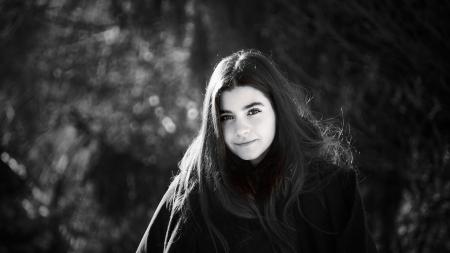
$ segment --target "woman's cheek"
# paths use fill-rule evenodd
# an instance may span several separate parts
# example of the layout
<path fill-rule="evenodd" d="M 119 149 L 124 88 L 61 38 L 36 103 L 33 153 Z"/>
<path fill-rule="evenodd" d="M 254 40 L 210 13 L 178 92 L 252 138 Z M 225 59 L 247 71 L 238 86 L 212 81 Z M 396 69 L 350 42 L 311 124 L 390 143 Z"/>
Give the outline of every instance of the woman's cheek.
<path fill-rule="evenodd" d="M 229 148 L 230 145 L 229 144 L 231 143 L 232 135 L 232 130 L 230 129 L 231 127 L 229 124 L 227 125 L 224 124 L 223 129 L 222 127 L 225 143 Z"/>

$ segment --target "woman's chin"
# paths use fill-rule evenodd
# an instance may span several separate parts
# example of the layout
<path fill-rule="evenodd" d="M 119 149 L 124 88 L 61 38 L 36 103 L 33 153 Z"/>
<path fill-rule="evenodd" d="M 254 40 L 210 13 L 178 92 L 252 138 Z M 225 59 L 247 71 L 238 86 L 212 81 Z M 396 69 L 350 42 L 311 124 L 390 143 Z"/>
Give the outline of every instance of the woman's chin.
<path fill-rule="evenodd" d="M 250 155 L 247 154 L 243 155 L 239 155 L 237 156 L 243 160 L 247 161 L 251 161 L 256 159 L 259 157 L 255 155 Z"/>

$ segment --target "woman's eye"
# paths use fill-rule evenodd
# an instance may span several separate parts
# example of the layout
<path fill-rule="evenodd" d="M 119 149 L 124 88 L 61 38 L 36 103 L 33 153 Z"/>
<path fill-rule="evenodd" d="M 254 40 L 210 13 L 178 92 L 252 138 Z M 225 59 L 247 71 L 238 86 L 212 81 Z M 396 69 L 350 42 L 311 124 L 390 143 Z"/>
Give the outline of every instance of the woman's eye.
<path fill-rule="evenodd" d="M 220 117 L 220 121 L 225 121 L 233 119 L 234 118 L 230 115 L 223 115 L 221 116 Z"/>
<path fill-rule="evenodd" d="M 253 108 L 248 111 L 248 115 L 253 115 L 258 113 L 262 111 L 261 110 L 256 108 Z"/>

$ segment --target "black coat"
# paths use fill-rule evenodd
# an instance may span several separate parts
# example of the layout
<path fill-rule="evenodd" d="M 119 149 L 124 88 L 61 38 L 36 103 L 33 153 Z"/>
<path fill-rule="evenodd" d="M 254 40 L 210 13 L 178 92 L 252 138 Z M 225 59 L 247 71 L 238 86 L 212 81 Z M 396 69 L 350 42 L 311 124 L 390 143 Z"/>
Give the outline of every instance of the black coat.
<path fill-rule="evenodd" d="M 365 215 L 359 191 L 356 176 L 353 170 L 337 169 L 327 180 L 323 182 L 323 186 L 313 192 L 300 194 L 297 204 L 301 207 L 302 213 L 296 212 L 296 233 L 293 237 L 297 252 L 312 253 L 350 253 L 377 252 L 367 228 Z M 142 239 L 136 253 L 157 252 L 164 252 L 164 245 L 165 237 L 169 238 L 166 248 L 170 252 L 215 252 L 211 238 L 199 221 L 194 223 L 191 218 L 181 220 L 179 215 L 175 214 L 171 217 L 171 212 L 167 203 L 174 191 L 169 188 L 158 206 Z M 230 252 L 273 252 L 270 242 L 259 222 L 255 219 L 247 219 L 234 216 L 219 211 L 213 214 L 230 246 Z M 222 252 L 219 244 L 219 251 Z"/>

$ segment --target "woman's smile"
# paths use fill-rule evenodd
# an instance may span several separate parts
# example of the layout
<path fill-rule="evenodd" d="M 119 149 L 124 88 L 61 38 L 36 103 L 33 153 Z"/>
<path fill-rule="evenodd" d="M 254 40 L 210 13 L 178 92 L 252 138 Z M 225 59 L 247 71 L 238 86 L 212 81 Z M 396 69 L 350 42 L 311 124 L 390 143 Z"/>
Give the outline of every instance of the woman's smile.
<path fill-rule="evenodd" d="M 247 141 L 248 142 L 235 143 L 235 145 L 237 145 L 241 147 L 247 147 L 256 142 L 257 140 L 256 138 L 255 140 Z"/>

